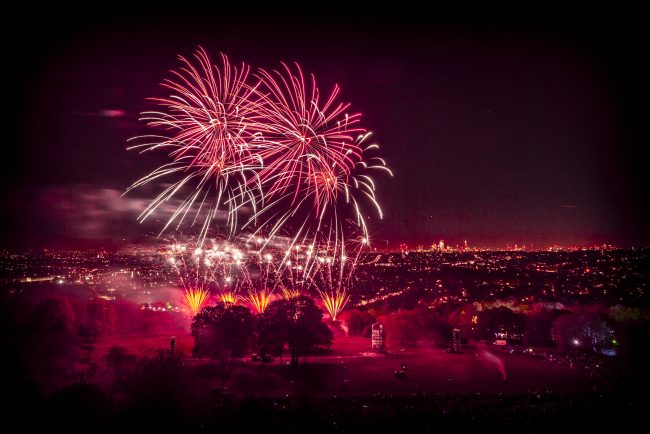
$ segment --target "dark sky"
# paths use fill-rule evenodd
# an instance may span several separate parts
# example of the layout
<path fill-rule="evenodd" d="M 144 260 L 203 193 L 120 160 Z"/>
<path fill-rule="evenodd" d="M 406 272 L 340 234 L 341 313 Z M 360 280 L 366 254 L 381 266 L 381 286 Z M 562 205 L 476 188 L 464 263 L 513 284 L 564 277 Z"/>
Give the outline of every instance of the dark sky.
<path fill-rule="evenodd" d="M 137 240 L 154 229 L 134 222 L 147 190 L 125 200 L 118 195 L 156 162 L 126 151 L 126 139 L 145 130 L 137 121 L 138 112 L 152 107 L 145 98 L 162 94 L 158 84 L 177 63 L 176 54 L 190 55 L 199 44 L 215 56 L 220 50 L 255 67 L 275 67 L 282 61 L 299 61 L 305 70 L 315 73 L 324 91 L 340 83 L 343 98 L 364 114 L 364 125 L 371 129 L 396 177 L 380 179 L 377 192 L 385 212 L 385 220 L 370 219 L 373 238 L 391 243 L 428 244 L 444 239 L 452 243 L 468 240 L 472 245 L 603 243 L 643 245 L 650 240 L 645 207 L 649 195 L 643 185 L 648 162 L 641 110 L 647 89 L 646 49 L 640 16 L 606 11 L 596 15 L 543 13 L 468 16 L 410 10 L 363 16 L 339 12 L 315 17 L 222 10 L 140 14 L 118 11 L 78 18 L 61 11 L 17 18 L 16 27 L 5 39 L 4 52 L 9 133 L 4 139 L 2 193 L 7 205 L 2 217 L 2 246 L 65 246 L 87 241 L 93 244 Z"/>

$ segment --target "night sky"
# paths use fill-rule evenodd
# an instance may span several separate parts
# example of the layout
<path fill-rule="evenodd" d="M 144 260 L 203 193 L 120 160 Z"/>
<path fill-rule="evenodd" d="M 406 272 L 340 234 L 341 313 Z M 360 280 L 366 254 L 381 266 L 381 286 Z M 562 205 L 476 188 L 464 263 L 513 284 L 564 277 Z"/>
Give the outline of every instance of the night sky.
<path fill-rule="evenodd" d="M 158 84 L 178 65 L 176 54 L 190 55 L 200 45 L 214 56 L 222 50 L 236 62 L 246 61 L 250 66 L 271 68 L 283 61 L 299 61 L 305 70 L 315 74 L 324 93 L 336 83 L 342 86 L 342 98 L 364 114 L 364 125 L 372 131 L 396 177 L 379 179 L 378 194 L 386 215 L 382 222 L 370 214 L 371 234 L 380 245 L 427 244 L 443 239 L 452 244 L 467 240 L 472 245 L 606 243 L 637 245 L 649 242 L 647 192 L 643 187 L 648 162 L 641 110 L 647 86 L 641 18 L 603 11 L 599 16 L 539 14 L 485 18 L 428 14 L 413 10 L 393 14 L 357 16 L 325 13 L 317 18 L 259 13 L 248 16 L 232 11 L 162 14 L 113 13 L 80 19 L 65 15 L 30 17 L 5 39 L 5 90 L 9 132 L 3 140 L 3 195 L 6 205 L 2 217 L 2 246 L 44 247 L 48 246 L 111 245 L 143 240 L 156 226 L 136 224 L 135 218 L 151 191 L 143 190 L 122 199 L 119 194 L 158 162 L 126 151 L 126 139 L 146 131 L 137 120 L 138 113 L 153 107 L 145 98 L 164 94 Z"/>

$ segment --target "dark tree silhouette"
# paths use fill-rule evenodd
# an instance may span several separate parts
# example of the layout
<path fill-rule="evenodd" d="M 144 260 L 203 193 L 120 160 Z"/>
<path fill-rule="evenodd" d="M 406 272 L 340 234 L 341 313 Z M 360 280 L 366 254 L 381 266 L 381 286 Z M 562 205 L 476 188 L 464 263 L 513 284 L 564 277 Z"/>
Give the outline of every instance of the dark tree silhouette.
<path fill-rule="evenodd" d="M 22 331 L 21 350 L 27 369 L 35 380 L 43 385 L 53 386 L 69 377 L 74 375 L 75 364 L 79 355 L 79 343 L 77 335 L 76 316 L 73 307 L 67 297 L 57 296 L 48 298 L 37 305 Z"/>
<path fill-rule="evenodd" d="M 418 308 L 411 310 L 404 309 L 381 317 L 377 320 L 385 325 L 386 343 L 389 346 L 412 346 L 420 344 L 446 346 L 451 338 L 451 328 L 444 318 L 440 316 L 435 312 L 429 309 Z"/>
<path fill-rule="evenodd" d="M 332 344 L 333 334 L 322 320 L 323 313 L 309 297 L 301 296 L 287 300 L 276 300 L 269 305 L 263 315 L 260 324 L 260 336 L 268 341 L 275 348 L 286 343 L 291 353 L 291 365 L 297 365 L 300 356 L 311 352 L 318 346 L 328 346 Z"/>
<path fill-rule="evenodd" d="M 137 367 L 137 357 L 134 355 L 129 353 L 125 347 L 116 345 L 110 348 L 109 352 L 103 358 L 105 364 L 108 372 L 112 374 L 115 385 L 118 386 L 122 383 L 127 374 L 131 373 Z"/>
<path fill-rule="evenodd" d="M 343 317 L 347 324 L 350 335 L 357 336 L 370 337 L 370 329 L 372 324 L 376 322 L 376 318 L 370 313 L 368 311 L 356 309 L 351 309 L 345 312 Z"/>
<path fill-rule="evenodd" d="M 517 336 L 524 332 L 525 320 L 524 316 L 516 313 L 504 306 L 501 307 L 485 310 L 479 313 L 477 328 L 478 333 L 481 338 L 491 341 L 496 338 L 496 333 L 503 332 L 508 334 L 508 340 L 511 341 L 513 336 Z"/>
<path fill-rule="evenodd" d="M 553 323 L 556 318 L 567 313 L 567 311 L 558 309 L 545 309 L 543 310 L 531 310 L 526 316 L 526 322 L 525 331 L 523 337 L 523 344 L 529 346 L 546 346 L 550 347 L 555 345 L 553 333 Z"/>
<path fill-rule="evenodd" d="M 120 403 L 112 431 L 118 430 L 142 432 L 186 432 L 184 418 L 192 401 L 191 397 L 195 386 L 183 359 L 179 354 L 164 350 L 160 350 L 157 355 L 140 359 L 134 371 L 126 375 L 122 389 L 124 398 Z"/>
<path fill-rule="evenodd" d="M 612 347 L 614 338 L 614 333 L 605 316 L 600 314 L 576 313 L 570 313 L 559 316 L 553 323 L 553 331 L 556 342 L 559 348 L 563 350 L 577 350 L 584 351 L 589 350 L 595 352 Z"/>
<path fill-rule="evenodd" d="M 47 422 L 47 429 L 68 432 L 100 432 L 102 423 L 106 419 L 108 412 L 108 400 L 103 391 L 96 385 L 85 383 L 76 383 L 65 387 L 53 395 L 47 402 L 47 412 L 43 415 Z"/>
<path fill-rule="evenodd" d="M 281 325 L 272 323 L 278 318 L 273 318 L 263 314 L 259 314 L 257 319 L 255 333 L 255 339 L 254 346 L 258 353 L 263 356 L 268 355 L 278 356 L 280 359 L 280 363 L 283 364 L 283 350 L 287 341 L 286 336 Z M 265 358 L 262 357 L 263 366 Z"/>
<path fill-rule="evenodd" d="M 225 387 L 231 369 L 233 358 L 242 356 L 249 350 L 253 339 L 255 320 L 249 309 L 243 306 L 220 304 L 204 308 L 194 317 L 191 328 L 195 343 L 193 353 L 195 357 L 207 357 L 219 361 L 220 376 L 222 381 L 222 387 Z"/>
<path fill-rule="evenodd" d="M 87 319 L 80 327 L 79 332 L 80 337 L 88 339 L 93 339 L 102 336 L 115 334 L 117 318 L 115 309 L 112 302 L 96 298 L 88 300 L 86 307 Z"/>

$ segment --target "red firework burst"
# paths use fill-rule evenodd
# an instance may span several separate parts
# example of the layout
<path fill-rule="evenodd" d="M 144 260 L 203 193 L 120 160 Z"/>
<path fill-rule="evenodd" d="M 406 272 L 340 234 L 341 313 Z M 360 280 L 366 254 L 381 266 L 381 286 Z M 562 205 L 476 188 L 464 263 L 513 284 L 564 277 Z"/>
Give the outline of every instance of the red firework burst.
<path fill-rule="evenodd" d="M 307 84 L 300 66 L 296 62 L 294 71 L 284 63 L 282 71 L 275 70 L 271 72 L 261 70 L 259 75 L 262 81 L 260 92 L 264 92 L 264 118 L 268 123 L 265 133 L 265 140 L 261 143 L 260 152 L 264 166 L 260 173 L 262 179 L 269 184 L 267 198 L 272 199 L 288 192 L 293 204 L 305 192 L 314 198 L 316 213 L 334 199 L 340 187 L 338 180 L 345 184 L 356 164 L 361 161 L 362 149 L 355 139 L 366 131 L 359 125 L 361 114 L 348 115 L 349 103 L 336 102 L 341 89 L 336 85 L 324 103 L 321 99 L 314 75 Z"/>
<path fill-rule="evenodd" d="M 239 68 L 232 65 L 225 55 L 221 55 L 221 66 L 213 65 L 209 57 L 203 49 L 198 49 L 192 61 L 180 56 L 181 68 L 171 71 L 173 78 L 165 80 L 161 85 L 171 92 L 167 98 L 150 98 L 159 105 L 160 111 L 143 112 L 141 118 L 150 127 L 158 129 L 162 134 L 141 136 L 131 139 L 139 143 L 129 149 L 140 149 L 141 153 L 160 149 L 167 150 L 171 161 L 161 166 L 132 185 L 128 190 L 161 178 L 176 177 L 175 181 L 154 199 L 139 217 L 143 221 L 164 203 L 175 197 L 185 195 L 180 205 L 168 220 L 163 231 L 173 222 L 178 220 L 177 228 L 189 212 L 195 213 L 195 221 L 203 209 L 204 221 L 202 235 L 206 233 L 211 220 L 219 208 L 227 209 L 232 233 L 235 229 L 236 219 L 233 215 L 241 204 L 253 200 L 258 195 L 251 193 L 250 188 L 261 166 L 259 157 L 252 154 L 251 145 L 260 134 L 259 127 L 265 124 L 258 121 L 261 114 L 255 85 L 247 84 L 250 68 L 243 63 Z"/>

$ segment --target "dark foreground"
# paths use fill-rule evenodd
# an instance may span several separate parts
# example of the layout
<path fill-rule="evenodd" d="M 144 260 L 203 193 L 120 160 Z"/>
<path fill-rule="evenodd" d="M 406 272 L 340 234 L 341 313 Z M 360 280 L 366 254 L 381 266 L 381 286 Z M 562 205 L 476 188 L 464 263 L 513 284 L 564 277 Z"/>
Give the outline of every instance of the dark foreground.
<path fill-rule="evenodd" d="M 139 361 L 127 357 L 91 377 L 84 376 L 52 393 L 44 393 L 35 383 L 10 376 L 3 386 L 3 422 L 8 426 L 19 426 L 22 432 L 103 433 L 135 432 L 214 433 L 220 432 L 259 433 L 285 432 L 292 433 L 426 432 L 439 433 L 481 433 L 614 432 L 640 425 L 648 407 L 643 380 L 630 370 L 622 370 L 607 377 L 609 381 L 594 382 L 576 370 L 550 365 L 546 362 L 515 355 L 499 355 L 507 367 L 508 381 L 503 382 L 497 369 L 473 353 L 481 347 L 467 347 L 465 353 L 453 355 L 434 350 L 409 350 L 372 358 L 360 351 L 361 339 L 339 339 L 329 355 L 313 356 L 296 368 L 280 365 L 277 360 L 263 367 L 260 363 L 238 362 L 228 377 L 228 388 L 219 387 L 217 363 L 191 359 L 185 354 L 188 342 L 181 338 L 179 352 L 153 351 L 162 341 L 151 339 L 133 339 L 129 347 L 142 350 Z M 390 370 L 402 361 L 409 362 L 409 375 L 397 381 Z M 97 356 L 103 355 L 111 340 L 97 347 Z"/>
<path fill-rule="evenodd" d="M 24 396 L 13 401 L 9 416 L 20 416 L 21 431 L 60 432 L 110 433 L 121 432 L 175 432 L 179 433 L 222 432 L 258 433 L 279 432 L 302 433 L 339 432 L 388 432 L 403 433 L 426 432 L 444 433 L 485 432 L 520 432 L 535 433 L 558 432 L 604 432 L 634 427 L 647 407 L 643 400 L 628 394 L 598 393 L 435 394 L 349 396 L 322 398 L 303 396 L 280 398 L 236 398 L 216 392 L 188 402 L 177 396 L 163 394 L 146 399 L 119 401 L 109 400 L 102 391 L 90 384 L 76 384 L 46 399 Z"/>

